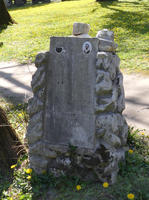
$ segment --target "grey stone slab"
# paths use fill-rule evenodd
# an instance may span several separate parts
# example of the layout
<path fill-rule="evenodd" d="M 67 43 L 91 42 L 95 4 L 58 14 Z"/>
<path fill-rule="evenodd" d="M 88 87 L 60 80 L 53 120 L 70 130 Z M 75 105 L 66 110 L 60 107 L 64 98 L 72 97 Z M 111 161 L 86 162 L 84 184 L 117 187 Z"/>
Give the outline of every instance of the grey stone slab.
<path fill-rule="evenodd" d="M 49 58 L 49 63 L 47 71 L 47 98 L 45 112 L 45 136 L 49 143 L 54 144 L 69 144 L 86 147 L 93 147 L 94 145 L 95 122 L 94 109 L 94 100 L 95 78 L 96 74 L 94 66 L 95 66 L 96 55 L 98 50 L 98 39 L 94 38 L 90 39 L 80 38 L 51 37 L 51 42 Z M 90 53 L 86 54 L 83 51 L 83 46 L 85 42 L 90 42 L 92 47 Z M 63 48 L 61 52 L 56 52 L 61 49 L 59 48 Z"/>

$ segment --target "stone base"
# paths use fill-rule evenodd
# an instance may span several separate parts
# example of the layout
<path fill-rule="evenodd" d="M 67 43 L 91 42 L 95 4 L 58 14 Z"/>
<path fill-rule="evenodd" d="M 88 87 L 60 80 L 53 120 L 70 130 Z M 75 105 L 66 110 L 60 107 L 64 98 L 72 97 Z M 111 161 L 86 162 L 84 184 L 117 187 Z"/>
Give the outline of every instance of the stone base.
<path fill-rule="evenodd" d="M 123 161 L 125 157 L 125 152 L 126 148 L 120 148 L 120 144 L 116 143 L 118 140 L 113 141 L 114 145 L 112 146 L 106 144 L 104 140 L 100 139 L 101 144 L 94 149 L 83 148 L 79 148 L 75 146 L 67 145 L 52 145 L 46 142 L 41 141 L 36 143 L 35 145 L 30 146 L 30 166 L 34 169 L 36 173 L 41 173 L 45 171 L 54 173 L 55 176 L 65 175 L 78 177 L 84 180 L 99 181 L 103 182 L 107 181 L 110 183 L 115 183 L 118 170 L 118 165 L 119 161 Z M 120 137 L 113 135 L 113 138 L 117 137 L 121 141 Z M 124 134 L 127 134 L 127 128 Z"/>

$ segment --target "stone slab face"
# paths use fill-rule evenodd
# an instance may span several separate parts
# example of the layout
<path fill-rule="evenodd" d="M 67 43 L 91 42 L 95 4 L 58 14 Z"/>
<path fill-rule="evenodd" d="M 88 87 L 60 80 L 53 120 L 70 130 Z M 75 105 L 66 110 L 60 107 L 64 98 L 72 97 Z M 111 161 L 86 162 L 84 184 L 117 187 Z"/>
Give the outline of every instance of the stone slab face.
<path fill-rule="evenodd" d="M 62 174 L 77 176 L 84 179 L 98 181 L 114 183 L 118 172 L 118 163 L 125 158 L 125 152 L 127 149 L 127 143 L 128 126 L 122 114 L 125 107 L 125 103 L 123 83 L 123 76 L 119 68 L 120 59 L 116 54 L 116 49 L 117 45 L 114 42 L 114 33 L 107 30 L 98 31 L 97 38 L 91 38 L 83 33 L 79 36 L 63 37 L 52 37 L 50 43 L 50 52 L 41 53 L 36 56 L 35 64 L 38 69 L 33 76 L 31 84 L 34 95 L 29 101 L 28 108 L 30 119 L 26 136 L 29 146 L 29 153 L 30 167 L 34 169 L 37 173 L 42 173 L 42 171 L 53 172 L 57 175 Z"/>
<path fill-rule="evenodd" d="M 76 146 L 92 148 L 94 147 L 95 139 L 95 117 L 94 113 L 95 89 L 95 79 L 96 73 L 94 68 L 96 57 L 98 50 L 98 38 L 90 39 L 66 37 L 52 37 L 50 45 L 49 62 L 47 70 L 47 76 L 46 101 L 44 121 L 45 121 L 45 139 L 51 144 L 63 144 L 67 145 L 69 144 Z M 83 46 L 86 42 L 90 43 L 92 48 L 91 52 L 86 54 L 83 50 Z M 63 51 L 58 52 L 61 47 Z"/>

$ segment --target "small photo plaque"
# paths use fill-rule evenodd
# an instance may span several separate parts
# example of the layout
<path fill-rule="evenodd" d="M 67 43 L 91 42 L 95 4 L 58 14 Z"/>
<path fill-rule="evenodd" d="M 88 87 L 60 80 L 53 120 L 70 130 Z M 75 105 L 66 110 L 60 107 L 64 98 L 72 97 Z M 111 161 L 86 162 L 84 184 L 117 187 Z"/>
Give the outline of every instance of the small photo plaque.
<path fill-rule="evenodd" d="M 90 54 L 90 53 L 92 50 L 92 46 L 90 42 L 87 41 L 83 44 L 82 49 L 84 54 Z"/>

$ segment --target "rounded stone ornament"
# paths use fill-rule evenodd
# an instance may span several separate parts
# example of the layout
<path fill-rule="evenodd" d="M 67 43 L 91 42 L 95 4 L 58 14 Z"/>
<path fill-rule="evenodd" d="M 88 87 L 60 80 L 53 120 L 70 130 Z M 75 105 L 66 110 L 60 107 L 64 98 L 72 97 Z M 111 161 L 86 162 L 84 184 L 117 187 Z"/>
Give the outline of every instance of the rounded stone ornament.
<path fill-rule="evenodd" d="M 98 31 L 97 35 L 95 36 L 100 39 L 104 39 L 114 41 L 114 32 L 112 31 L 107 30 L 109 29 L 105 29 Z"/>

